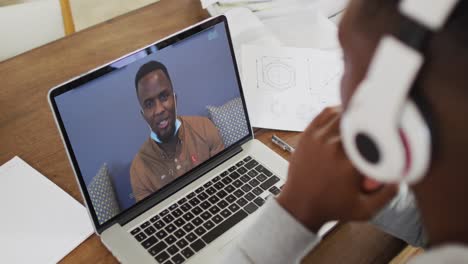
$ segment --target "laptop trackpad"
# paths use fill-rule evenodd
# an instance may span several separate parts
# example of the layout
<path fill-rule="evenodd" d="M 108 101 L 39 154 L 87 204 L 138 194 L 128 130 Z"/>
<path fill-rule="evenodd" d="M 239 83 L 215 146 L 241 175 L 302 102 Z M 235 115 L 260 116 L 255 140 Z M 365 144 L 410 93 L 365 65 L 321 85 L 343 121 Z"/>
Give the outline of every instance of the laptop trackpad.
<path fill-rule="evenodd" d="M 218 252 L 222 255 L 224 255 L 228 253 L 235 245 L 238 239 L 239 235 L 234 235 L 236 236 L 231 237 L 226 241 L 224 243 L 218 250 Z"/>

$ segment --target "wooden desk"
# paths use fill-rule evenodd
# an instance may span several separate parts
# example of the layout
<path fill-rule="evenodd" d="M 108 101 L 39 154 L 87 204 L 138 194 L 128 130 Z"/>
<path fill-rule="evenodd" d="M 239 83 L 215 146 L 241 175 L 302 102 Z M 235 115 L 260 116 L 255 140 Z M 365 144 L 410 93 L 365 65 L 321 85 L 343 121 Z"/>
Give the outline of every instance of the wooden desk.
<path fill-rule="evenodd" d="M 17 155 L 46 176 L 79 201 L 83 201 L 76 183 L 62 143 L 46 99 L 49 89 L 73 77 L 105 63 L 201 20 L 209 16 L 202 10 L 198 0 L 162 0 L 162 1 L 109 21 L 0 63 L 1 86 L 0 91 L 0 165 Z M 367 224 L 343 224 L 334 230 L 306 259 L 305 263 L 387 263 L 404 247 L 404 243 L 380 232 Z M 102 244 L 97 236 L 93 235 L 64 259 L 62 263 L 116 263 L 116 259 L 111 254 Z M 270 139 L 273 131 L 257 130 L 256 135 L 260 140 L 278 152 L 287 159 L 289 155 L 270 143 Z M 297 143 L 299 133 L 278 132 L 279 135 L 293 145 Z"/>

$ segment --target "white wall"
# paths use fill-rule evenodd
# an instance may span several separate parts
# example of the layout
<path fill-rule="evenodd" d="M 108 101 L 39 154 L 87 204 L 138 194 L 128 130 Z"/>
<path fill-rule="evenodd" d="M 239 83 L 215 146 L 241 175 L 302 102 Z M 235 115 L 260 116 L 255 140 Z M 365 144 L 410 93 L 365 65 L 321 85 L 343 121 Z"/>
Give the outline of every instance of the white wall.
<path fill-rule="evenodd" d="M 27 1 L 12 5 L 0 6 L 0 61 L 4 60 L 29 50 L 40 46 L 64 36 L 64 28 L 59 0 L 36 0 L 34 1 Z"/>

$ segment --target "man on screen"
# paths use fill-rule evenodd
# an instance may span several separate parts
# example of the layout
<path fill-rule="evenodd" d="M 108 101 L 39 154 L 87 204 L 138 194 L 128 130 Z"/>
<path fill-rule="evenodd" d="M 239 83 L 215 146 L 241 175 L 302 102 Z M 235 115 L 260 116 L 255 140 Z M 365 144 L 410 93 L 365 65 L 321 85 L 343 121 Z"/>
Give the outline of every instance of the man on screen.
<path fill-rule="evenodd" d="M 156 61 L 150 61 L 140 67 L 135 77 L 136 94 L 141 108 L 141 114 L 151 129 L 150 136 L 144 143 L 135 157 L 130 168 L 131 183 L 134 196 L 137 201 L 141 200 L 216 154 L 225 148 L 217 128 L 208 118 L 199 116 L 177 116 L 176 107 L 176 97 L 167 68 L 161 63 Z"/>

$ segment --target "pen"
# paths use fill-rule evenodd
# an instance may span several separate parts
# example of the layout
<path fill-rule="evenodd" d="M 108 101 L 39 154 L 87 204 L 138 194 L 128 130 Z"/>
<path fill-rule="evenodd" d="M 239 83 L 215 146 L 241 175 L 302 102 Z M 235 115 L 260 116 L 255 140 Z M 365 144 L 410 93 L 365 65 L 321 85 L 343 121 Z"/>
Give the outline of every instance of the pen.
<path fill-rule="evenodd" d="M 277 136 L 275 135 L 273 135 L 272 138 L 272 142 L 282 148 L 282 149 L 291 153 L 292 153 L 296 150 L 293 147 L 288 144 L 283 140 Z"/>

